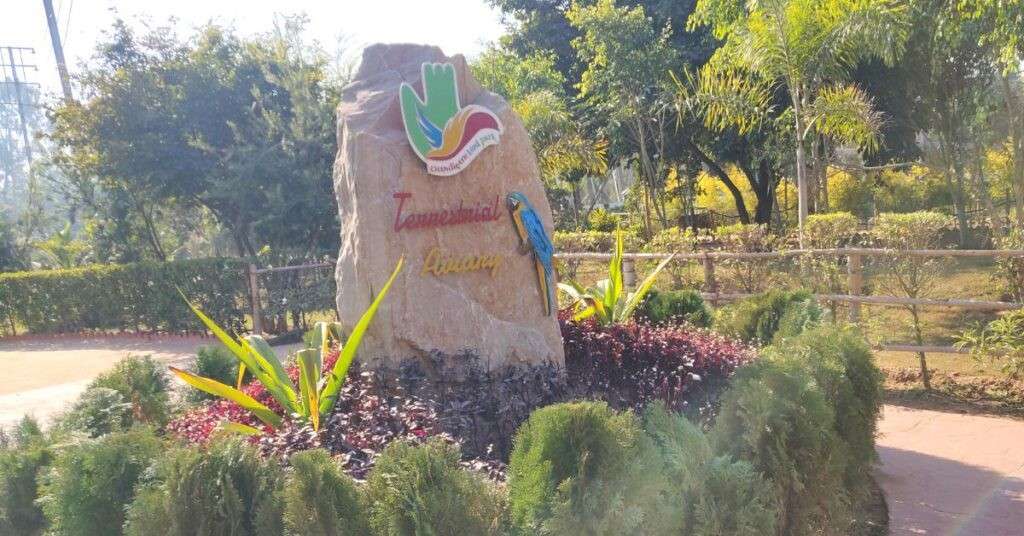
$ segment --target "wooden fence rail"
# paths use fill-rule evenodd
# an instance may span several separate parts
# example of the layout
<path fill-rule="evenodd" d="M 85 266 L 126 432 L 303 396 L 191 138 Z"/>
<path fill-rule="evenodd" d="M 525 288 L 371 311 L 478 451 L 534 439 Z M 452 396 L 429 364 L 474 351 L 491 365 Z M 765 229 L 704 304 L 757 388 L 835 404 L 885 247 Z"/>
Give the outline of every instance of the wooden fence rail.
<path fill-rule="evenodd" d="M 749 297 L 753 295 L 748 293 L 721 293 L 716 276 L 716 262 L 727 260 L 756 260 L 777 259 L 807 256 L 831 256 L 847 258 L 847 294 L 814 294 L 815 298 L 821 301 L 849 303 L 850 320 L 858 324 L 861 319 L 861 305 L 942 307 L 966 310 L 993 311 L 1010 310 L 1024 308 L 1024 304 L 1009 302 L 962 299 L 932 299 L 892 296 L 864 295 L 864 275 L 863 270 L 865 257 L 898 257 L 902 256 L 948 258 L 1024 258 L 1024 250 L 948 250 L 944 249 L 908 250 L 861 248 L 837 248 L 833 249 L 803 249 L 767 252 L 736 252 L 716 251 L 673 254 L 665 253 L 627 253 L 623 255 L 624 273 L 635 274 L 634 262 L 641 260 L 662 260 L 671 256 L 674 262 L 698 261 L 703 265 L 704 279 L 703 296 L 712 304 Z M 880 349 L 899 352 L 926 352 L 961 353 L 954 347 L 898 345 L 880 345 Z M 613 254 L 587 252 L 575 253 L 556 253 L 556 258 L 567 261 L 608 261 Z M 624 282 L 628 285 L 635 285 L 635 277 Z"/>
<path fill-rule="evenodd" d="M 699 261 L 704 271 L 703 297 L 713 304 L 750 297 L 749 293 L 720 293 L 716 273 L 717 261 L 779 259 L 806 256 L 831 256 L 847 258 L 847 294 L 816 294 L 815 298 L 821 301 L 848 303 L 851 322 L 859 323 L 861 319 L 861 305 L 940 307 L 984 311 L 998 311 L 1024 308 L 1023 303 L 960 299 L 928 299 L 892 296 L 864 295 L 864 258 L 903 256 L 949 258 L 1024 258 L 1024 250 L 961 250 L 947 249 L 903 250 L 868 248 L 837 248 L 833 249 L 801 249 L 766 252 L 739 252 L 717 251 L 672 254 L 666 253 L 625 253 L 623 270 L 626 286 L 636 285 L 635 261 L 660 260 L 673 256 L 673 262 Z M 256 330 L 260 332 L 259 287 L 257 276 L 264 274 L 334 267 L 333 261 L 266 268 L 250 267 L 247 273 Z M 878 349 L 899 352 L 924 352 L 963 353 L 956 348 L 942 346 L 876 345 Z M 557 259 L 568 261 L 608 261 L 612 253 L 582 252 L 565 252 L 556 254 Z"/>

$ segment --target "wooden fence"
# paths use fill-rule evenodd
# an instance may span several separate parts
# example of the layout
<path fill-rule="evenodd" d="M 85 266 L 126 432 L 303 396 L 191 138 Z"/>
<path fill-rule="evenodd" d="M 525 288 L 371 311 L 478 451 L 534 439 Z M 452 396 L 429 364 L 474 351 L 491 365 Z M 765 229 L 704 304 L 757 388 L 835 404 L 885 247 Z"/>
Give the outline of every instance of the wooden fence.
<path fill-rule="evenodd" d="M 734 252 L 716 251 L 672 254 L 666 253 L 627 253 L 623 255 L 623 268 L 625 284 L 633 287 L 636 283 L 635 261 L 660 261 L 671 256 L 675 263 L 695 262 L 703 266 L 704 279 L 703 296 L 713 304 L 749 297 L 752 293 L 720 293 L 716 272 L 716 263 L 729 260 L 763 261 L 810 256 L 845 257 L 847 270 L 847 292 L 843 294 L 814 294 L 819 301 L 848 303 L 851 322 L 859 323 L 861 319 L 861 305 L 942 307 L 966 310 L 996 311 L 1018 309 L 1024 307 L 1022 303 L 951 298 L 945 299 L 929 299 L 894 296 L 864 295 L 864 259 L 868 257 L 894 257 L 907 256 L 941 258 L 1024 258 L 1024 250 L 907 250 L 852 248 L 832 249 L 803 249 L 767 252 Z M 878 345 L 879 349 L 901 352 L 928 352 L 961 353 L 957 348 L 944 346 Z M 556 258 L 566 261 L 608 261 L 611 257 L 610 253 L 558 253 Z"/>
<path fill-rule="evenodd" d="M 861 319 L 861 305 L 938 307 L 980 311 L 998 311 L 1024 308 L 1024 303 L 953 298 L 932 299 L 864 294 L 864 259 L 872 257 L 910 256 L 940 258 L 1024 258 L 1024 250 L 906 250 L 851 248 L 833 249 L 804 249 L 769 252 L 735 252 L 717 251 L 671 254 L 665 253 L 625 253 L 623 270 L 626 286 L 636 286 L 636 261 L 659 261 L 672 256 L 674 263 L 698 262 L 703 268 L 704 284 L 702 295 L 714 305 L 754 295 L 750 293 L 720 291 L 716 271 L 717 264 L 728 260 L 764 261 L 811 256 L 827 256 L 846 259 L 846 294 L 814 294 L 819 301 L 848 303 L 850 320 L 858 323 Z M 266 277 L 301 271 L 321 271 L 335 267 L 333 261 L 261 269 L 251 264 L 247 273 L 251 308 L 256 332 L 263 332 L 264 303 L 269 295 L 267 285 L 260 280 Z M 927 352 L 957 353 L 961 351 L 949 346 L 879 345 L 880 349 L 899 352 Z M 557 259 L 565 261 L 608 261 L 611 257 L 611 253 L 565 252 L 556 254 Z"/>

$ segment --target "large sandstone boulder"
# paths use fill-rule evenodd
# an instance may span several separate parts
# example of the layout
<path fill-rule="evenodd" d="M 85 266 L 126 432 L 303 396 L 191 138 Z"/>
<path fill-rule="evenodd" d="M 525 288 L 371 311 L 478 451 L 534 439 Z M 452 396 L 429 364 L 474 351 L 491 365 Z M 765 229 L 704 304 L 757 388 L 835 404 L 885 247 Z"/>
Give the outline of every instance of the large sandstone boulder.
<path fill-rule="evenodd" d="M 563 365 L 563 347 L 556 317 L 545 313 L 532 254 L 523 254 L 505 200 L 511 191 L 526 194 L 550 234 L 553 222 L 527 132 L 504 99 L 481 88 L 471 75 L 464 56 L 446 57 L 437 46 L 400 45 L 372 45 L 366 49 L 353 82 L 343 90 L 338 112 L 338 151 L 333 178 L 341 221 L 341 246 L 336 272 L 340 320 L 349 330 L 368 306 L 373 295 L 383 285 L 399 258 L 405 256 L 406 266 L 389 293 L 363 343 L 359 359 L 365 362 L 393 364 L 404 358 L 422 356 L 434 350 L 452 356 L 471 350 L 491 369 L 518 363 L 550 362 Z M 404 129 L 399 94 L 401 83 L 408 83 L 422 96 L 421 68 L 424 63 L 451 63 L 455 68 L 461 106 L 479 105 L 495 113 L 503 127 L 499 143 L 487 147 L 462 171 L 451 176 L 431 175 L 411 146 Z M 460 224 L 440 225 L 435 213 L 445 208 L 459 215 Z M 446 273 L 444 261 L 453 257 L 464 271 Z M 400 204 L 403 218 L 395 230 Z"/>

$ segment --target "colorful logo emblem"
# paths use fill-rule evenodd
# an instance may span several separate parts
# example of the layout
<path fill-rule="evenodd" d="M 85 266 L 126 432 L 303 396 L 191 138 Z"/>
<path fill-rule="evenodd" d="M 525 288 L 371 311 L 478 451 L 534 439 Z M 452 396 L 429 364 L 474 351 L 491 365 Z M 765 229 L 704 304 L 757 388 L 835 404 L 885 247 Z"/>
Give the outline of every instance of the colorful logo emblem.
<path fill-rule="evenodd" d="M 426 163 L 428 173 L 441 176 L 454 175 L 466 168 L 486 147 L 497 144 L 503 129 L 499 119 L 493 112 L 481 106 L 471 105 L 462 108 L 460 104 L 454 65 L 447 63 L 422 64 L 423 100 L 409 84 L 403 83 L 400 89 L 400 101 L 404 124 L 408 139 L 416 154 Z"/>

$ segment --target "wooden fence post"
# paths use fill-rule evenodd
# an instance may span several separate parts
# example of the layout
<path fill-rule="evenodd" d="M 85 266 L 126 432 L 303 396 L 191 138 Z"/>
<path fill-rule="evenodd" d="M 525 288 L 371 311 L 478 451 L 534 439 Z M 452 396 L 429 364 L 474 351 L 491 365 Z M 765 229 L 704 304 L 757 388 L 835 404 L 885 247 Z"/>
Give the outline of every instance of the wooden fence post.
<path fill-rule="evenodd" d="M 635 262 L 632 258 L 627 258 L 622 261 L 623 279 L 623 283 L 626 290 L 629 290 L 634 288 L 636 284 L 636 275 Z"/>
<path fill-rule="evenodd" d="M 709 293 L 713 295 L 711 302 L 713 306 L 717 306 L 719 301 L 717 298 L 718 290 L 718 286 L 715 275 L 715 267 L 713 258 L 706 253 L 703 258 L 704 275 L 705 283 L 705 292 Z"/>
<path fill-rule="evenodd" d="M 262 313 L 260 304 L 258 274 L 256 264 L 249 263 L 247 271 L 251 311 L 253 322 L 253 330 L 254 334 L 263 334 L 262 317 Z"/>
<path fill-rule="evenodd" d="M 848 294 L 855 296 L 863 295 L 863 273 L 862 258 L 860 254 L 849 254 L 847 267 L 848 271 Z M 850 321 L 855 324 L 859 324 L 861 319 L 861 302 L 850 302 Z"/>

